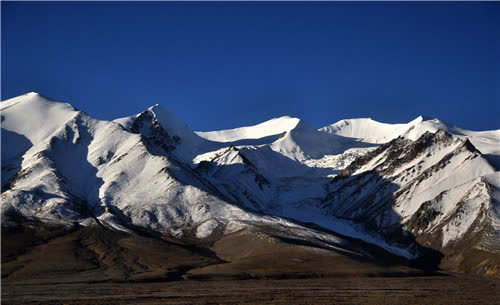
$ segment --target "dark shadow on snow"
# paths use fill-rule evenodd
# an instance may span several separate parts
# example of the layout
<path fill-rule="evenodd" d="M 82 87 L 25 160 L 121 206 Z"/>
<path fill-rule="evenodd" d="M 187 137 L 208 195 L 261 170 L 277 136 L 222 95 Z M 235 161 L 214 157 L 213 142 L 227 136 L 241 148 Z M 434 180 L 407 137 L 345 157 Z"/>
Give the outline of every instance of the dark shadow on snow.
<path fill-rule="evenodd" d="M 1 186 L 2 192 L 9 189 L 11 180 L 20 172 L 23 159 L 23 155 L 32 145 L 31 141 L 23 135 L 1 128 L 1 159 L 2 169 Z"/>

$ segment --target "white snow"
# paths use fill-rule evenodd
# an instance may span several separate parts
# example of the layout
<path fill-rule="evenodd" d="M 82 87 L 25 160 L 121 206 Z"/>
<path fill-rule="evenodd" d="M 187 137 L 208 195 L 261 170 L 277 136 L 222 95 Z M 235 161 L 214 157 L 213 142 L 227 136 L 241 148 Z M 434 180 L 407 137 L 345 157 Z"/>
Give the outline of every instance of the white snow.
<path fill-rule="evenodd" d="M 209 219 L 198 226 L 196 233 L 196 237 L 201 239 L 209 236 L 213 231 L 219 224 L 219 223 L 217 220 L 213 219 Z"/>
<path fill-rule="evenodd" d="M 407 123 L 399 124 L 391 124 L 378 122 L 368 118 L 364 118 L 343 120 L 328 126 L 319 129 L 319 131 L 326 133 L 340 135 L 346 137 L 353 138 L 366 143 L 378 143 L 376 144 L 386 143 L 399 136 L 403 136 L 412 140 L 416 140 L 423 134 L 428 131 L 435 133 L 438 129 L 442 129 L 462 139 L 468 138 L 477 149 L 487 156 L 489 161 L 493 163 L 498 168 L 500 168 L 500 133 L 500 129 L 487 131 L 472 131 L 463 129 L 443 122 L 436 118 L 434 119 L 421 116 Z"/>
<path fill-rule="evenodd" d="M 240 140 L 259 139 L 271 136 L 279 135 L 294 128 L 299 123 L 299 119 L 286 116 L 275 118 L 253 126 L 248 126 L 225 130 L 202 132 L 201 131 L 195 132 L 200 136 L 211 141 L 224 142 L 232 142 Z"/>
<path fill-rule="evenodd" d="M 2 132 L 2 143 L 1 156 L 3 163 L 7 163 L 14 158 L 20 156 L 32 146 L 38 144 L 57 129 L 65 122 L 75 115 L 76 109 L 72 106 L 68 104 L 51 101 L 35 92 L 31 92 L 26 94 L 0 103 L 1 122 Z"/>
<path fill-rule="evenodd" d="M 411 127 L 417 125 L 422 122 L 426 118 L 420 116 L 410 122 L 405 124 L 393 124 L 383 123 L 367 118 L 348 119 L 339 121 L 338 122 L 319 129 L 319 131 L 332 134 L 340 135 L 346 137 L 358 139 L 370 143 L 376 143 L 378 144 L 387 142 L 401 135 Z"/>

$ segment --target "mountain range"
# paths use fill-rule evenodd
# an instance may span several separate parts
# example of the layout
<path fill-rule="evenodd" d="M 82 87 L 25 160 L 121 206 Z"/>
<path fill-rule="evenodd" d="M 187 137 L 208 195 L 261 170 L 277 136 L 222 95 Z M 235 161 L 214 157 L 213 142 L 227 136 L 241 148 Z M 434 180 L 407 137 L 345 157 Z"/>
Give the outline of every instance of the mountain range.
<path fill-rule="evenodd" d="M 11 280 L 52 280 L 71 281 L 76 278 L 88 280 L 148 280 L 186 278 L 243 278 L 317 276 L 360 273 L 372 274 L 428 272 L 462 272 L 500 278 L 500 130 L 470 131 L 424 116 L 402 124 L 385 124 L 368 118 L 348 119 L 317 129 L 300 119 L 284 116 L 255 125 L 220 131 L 196 132 L 163 106 L 155 105 L 138 114 L 110 121 L 98 120 L 68 104 L 54 101 L 34 92 L 1 102 L 2 218 L 2 277 Z"/>

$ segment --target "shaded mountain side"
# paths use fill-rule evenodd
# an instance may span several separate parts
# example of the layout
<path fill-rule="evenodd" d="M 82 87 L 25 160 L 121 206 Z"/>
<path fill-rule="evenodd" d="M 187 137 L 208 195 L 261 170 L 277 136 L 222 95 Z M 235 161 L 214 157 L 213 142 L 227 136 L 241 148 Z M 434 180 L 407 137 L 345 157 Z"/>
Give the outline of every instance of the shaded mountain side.
<path fill-rule="evenodd" d="M 202 250 L 175 242 L 142 234 L 131 234 L 120 231 L 111 230 L 98 224 L 82 227 L 77 225 L 71 226 L 50 225 L 33 219 L 17 218 L 14 223 L 10 218 L 11 225 L 7 227 L 2 227 L 2 281 L 17 281 L 37 283 L 88 282 L 115 281 L 158 281 L 179 280 L 186 270 L 222 262 L 213 253 L 206 249 Z M 18 251 L 22 246 L 23 252 Z"/>
<path fill-rule="evenodd" d="M 494 240 L 498 232 L 495 228 L 495 224 L 498 220 L 496 209 L 498 202 L 491 189 L 496 188 L 491 182 L 494 178 L 489 179 L 483 178 L 496 175 L 494 169 L 483 156 L 469 141 L 457 139 L 443 130 L 434 133 L 426 132 L 416 142 L 400 137 L 355 160 L 330 182 L 330 193 L 321 204 L 326 213 L 361 224 L 368 231 L 377 232 L 390 244 L 408 245 L 411 249 L 415 246 L 434 249 L 442 253 L 444 257 L 440 263 L 441 267 L 449 270 L 462 271 L 498 277 L 500 263 L 497 244 Z"/>
<path fill-rule="evenodd" d="M 436 208 L 438 202 L 443 201 L 443 197 L 452 195 L 457 189 L 452 189 L 441 194 L 434 199 L 423 204 L 415 215 L 405 222 L 404 227 L 415 234 L 419 243 L 438 250 L 444 254 L 444 258 L 441 263 L 441 267 L 448 270 L 465 272 L 473 274 L 484 275 L 495 277 L 500 277 L 500 262 L 499 231 L 495 224 L 498 220 L 497 210 L 498 206 L 498 182 L 498 175 L 496 174 L 477 179 L 468 185 L 468 189 L 464 196 L 459 199 L 454 210 L 441 221 L 437 225 L 435 219 L 442 217 L 442 211 Z M 476 216 L 468 228 L 462 232 L 461 237 L 451 240 L 447 235 L 465 219 L 472 212 L 476 212 Z M 486 178 L 492 178 L 496 184 Z"/>
<path fill-rule="evenodd" d="M 335 249 L 318 245 L 312 242 L 285 237 L 273 234 L 272 228 L 268 231 L 261 231 L 243 231 L 226 235 L 214 242 L 211 248 L 220 258 L 224 259 L 227 263 L 212 265 L 188 271 L 185 278 L 192 279 L 272 279 L 330 277 L 359 276 L 400 276 L 436 274 L 436 270 L 428 272 L 411 265 L 408 261 L 392 255 L 387 252 L 380 256 L 366 256 L 340 248 Z"/>
<path fill-rule="evenodd" d="M 262 212 L 266 209 L 266 204 L 271 200 L 275 188 L 265 176 L 261 174 L 259 170 L 238 148 L 232 146 L 222 150 L 211 159 L 201 161 L 194 170 L 197 174 L 206 179 L 216 186 L 218 190 L 222 192 L 231 200 L 239 203 L 249 209 Z"/>

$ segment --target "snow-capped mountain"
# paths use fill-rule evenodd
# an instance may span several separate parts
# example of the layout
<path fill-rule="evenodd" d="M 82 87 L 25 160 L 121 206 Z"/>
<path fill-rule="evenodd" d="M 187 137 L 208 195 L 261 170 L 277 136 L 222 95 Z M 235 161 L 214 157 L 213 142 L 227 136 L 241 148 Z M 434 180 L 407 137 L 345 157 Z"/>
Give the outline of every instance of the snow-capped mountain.
<path fill-rule="evenodd" d="M 476 148 L 477 148 L 493 163 L 498 167 L 500 167 L 498 156 L 500 155 L 500 147 L 498 144 L 500 140 L 500 130 L 482 131 L 471 131 L 447 124 L 436 118 L 432 119 L 428 117 L 420 116 L 415 119 L 405 124 L 393 124 L 381 123 L 368 118 L 364 118 L 343 120 L 328 126 L 318 129 L 322 132 L 339 135 L 346 137 L 355 139 L 362 142 L 380 144 L 389 142 L 391 140 L 401 136 L 414 140 L 418 139 L 421 135 L 428 131 L 435 132 L 440 129 L 444 130 L 451 134 L 463 139 L 468 138 Z"/>
<path fill-rule="evenodd" d="M 242 222 L 256 220 L 266 222 L 266 218 L 252 214 L 234 205 L 192 170 L 187 163 L 177 160 L 176 156 L 197 143 L 193 141 L 197 136 L 186 127 L 174 129 L 171 137 L 151 112 L 158 107 L 152 107 L 130 125 L 130 132 L 118 123 L 97 120 L 80 111 L 71 108 L 63 116 L 69 119 L 64 121 L 51 133 L 45 132 L 46 136 L 13 159 L 21 164 L 18 168 L 8 166 L 13 163 L 4 163 L 6 177 L 13 177 L 4 182 L 2 193 L 3 211 L 14 210 L 24 215 L 50 220 L 88 222 L 91 216 L 109 226 L 125 229 L 127 223 L 175 235 L 182 234 L 182 230 L 199 226 L 206 222 L 225 221 L 225 225 L 243 226 Z M 8 116 L 17 110 L 24 111 L 24 103 L 42 103 L 58 109 L 64 106 L 35 94 L 29 94 L 27 98 L 16 103 L 8 102 L 10 113 L 2 112 L 5 121 L 12 122 Z M 31 124 L 43 129 L 46 118 L 42 116 L 30 117 Z M 10 132 L 21 131 L 14 123 L 6 127 Z M 171 155 L 179 146 L 181 151 Z M 8 146 L 17 143 L 3 142 Z M 22 125 L 23 121 L 19 120 L 17 124 Z"/>
<path fill-rule="evenodd" d="M 54 103 L 32 92 L 21 96 L 2 102 L 1 107 L 2 115 L 1 119 L 2 133 L 2 144 L 1 157 L 4 164 L 8 163 L 17 156 L 21 155 L 25 152 L 33 145 L 37 144 L 53 133 L 66 121 L 74 115 L 76 111 L 71 105 L 63 103 Z"/>
<path fill-rule="evenodd" d="M 218 239 L 246 230 L 257 231 L 326 247 L 353 251 L 363 256 L 373 256 L 368 246 L 353 246 L 352 237 L 408 259 L 425 258 L 430 248 L 444 255 L 441 265 L 451 269 L 494 274 L 500 265 L 498 171 L 500 130 L 475 132 L 448 125 L 436 119 L 418 118 L 406 124 L 386 124 L 367 119 L 343 120 L 318 130 L 298 118 L 282 117 L 256 125 L 221 131 L 196 132 L 164 107 L 155 105 L 136 115 L 111 121 L 98 120 L 67 104 L 52 101 L 36 93 L 30 93 L 1 103 L 2 137 L 2 215 L 16 214 L 46 222 L 89 226 L 96 223 L 115 230 L 133 232 L 139 228 L 175 238 L 194 238 L 195 242 Z M 473 258 L 481 252 L 481 259 Z"/>
<path fill-rule="evenodd" d="M 271 215 L 267 216 L 245 207 L 245 203 L 235 199 L 196 172 L 182 154 L 197 147 L 200 141 L 208 146 L 213 144 L 199 137 L 177 121 L 170 121 L 175 128 L 170 131 L 163 127 L 162 121 L 171 117 L 169 112 L 159 110 L 156 105 L 133 118 L 114 122 L 97 120 L 71 107 L 61 117 L 68 118 L 56 128 L 50 125 L 43 138 L 27 147 L 16 148 L 20 153 L 7 162 L 2 162 L 2 211 L 3 215 L 15 213 L 45 221 L 70 224 L 75 222 L 85 226 L 96 222 L 107 227 L 130 232 L 137 227 L 179 238 L 193 231 L 196 237 L 202 239 L 215 234 L 227 234 L 247 228 L 272 227 L 283 236 L 293 232 L 293 238 L 313 240 L 320 244 L 338 244 L 349 242 L 333 235 L 308 228 L 295 222 Z M 15 113 L 19 117 L 28 103 L 41 104 L 58 110 L 66 105 L 51 101 L 37 94 L 27 94 L 24 99 L 10 100 L 2 104 L 2 121 L 11 122 L 10 114 Z M 41 115 L 30 117 L 30 124 L 35 128 L 43 128 L 47 118 Z M 1 128 L 25 136 L 21 127 L 23 119 Z M 3 142 L 2 146 L 14 145 L 18 142 Z M 263 178 L 254 182 L 260 185 L 266 183 Z M 8 107 L 9 112 L 3 110 Z"/>

